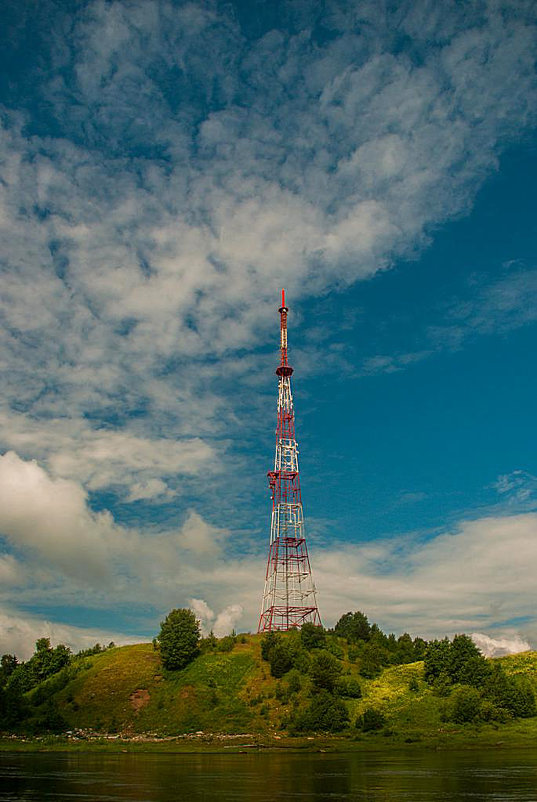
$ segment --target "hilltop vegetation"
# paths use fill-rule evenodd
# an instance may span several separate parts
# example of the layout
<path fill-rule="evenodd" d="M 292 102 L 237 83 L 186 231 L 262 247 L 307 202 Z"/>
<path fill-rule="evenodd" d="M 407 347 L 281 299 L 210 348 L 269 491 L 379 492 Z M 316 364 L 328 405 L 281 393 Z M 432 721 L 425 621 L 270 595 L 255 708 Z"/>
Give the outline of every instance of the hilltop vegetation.
<path fill-rule="evenodd" d="M 307 624 L 299 631 L 261 635 L 233 635 L 218 639 L 211 635 L 198 641 L 189 662 L 180 669 L 165 668 L 158 642 L 121 647 L 98 647 L 72 656 L 64 646 L 52 649 L 47 640 L 38 641 L 33 658 L 19 665 L 11 655 L 2 659 L 0 702 L 0 730 L 32 733 L 89 730 L 130 736 L 141 733 L 169 736 L 191 733 L 250 733 L 297 736 L 310 733 L 338 733 L 356 740 L 380 737 L 398 742 L 447 740 L 482 733 L 537 732 L 535 699 L 537 654 L 531 652 L 499 660 L 486 660 L 467 635 L 430 643 L 404 635 L 399 638 L 385 634 L 360 613 L 348 613 L 331 632 Z"/>

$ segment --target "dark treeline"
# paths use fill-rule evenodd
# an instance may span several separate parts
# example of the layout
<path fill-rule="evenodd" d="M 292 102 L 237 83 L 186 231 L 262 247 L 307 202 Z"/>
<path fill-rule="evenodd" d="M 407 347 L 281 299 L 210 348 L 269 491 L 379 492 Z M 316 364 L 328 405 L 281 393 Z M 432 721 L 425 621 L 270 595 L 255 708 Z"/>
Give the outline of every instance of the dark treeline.
<path fill-rule="evenodd" d="M 444 718 L 459 723 L 486 721 L 505 722 L 512 718 L 525 718 L 537 715 L 537 709 L 533 690 L 527 678 L 507 675 L 499 663 L 493 663 L 485 658 L 468 635 L 457 635 L 452 639 L 434 640 L 429 643 L 426 651 L 424 665 L 424 677 L 438 696 L 446 697 L 446 704 L 444 708 Z"/>
<path fill-rule="evenodd" d="M 0 729 L 13 730 L 23 725 L 26 731 L 40 732 L 44 731 L 59 732 L 65 730 L 67 726 L 54 702 L 54 695 L 65 686 L 76 673 L 83 658 L 102 652 L 115 646 L 111 642 L 107 648 L 98 643 L 73 655 L 68 646 L 60 644 L 53 648 L 48 638 L 40 638 L 35 645 L 35 652 L 28 661 L 19 662 L 15 655 L 5 654 L 0 659 Z"/>

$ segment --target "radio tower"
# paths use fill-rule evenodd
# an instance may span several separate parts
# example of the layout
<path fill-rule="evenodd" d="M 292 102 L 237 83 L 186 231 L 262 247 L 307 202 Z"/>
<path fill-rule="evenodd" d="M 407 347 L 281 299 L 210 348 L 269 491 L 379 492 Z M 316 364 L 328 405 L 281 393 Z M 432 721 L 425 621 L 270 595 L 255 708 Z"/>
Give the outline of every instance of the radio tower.
<path fill-rule="evenodd" d="M 278 412 L 274 469 L 267 474 L 272 497 L 272 508 L 270 542 L 263 599 L 258 632 L 299 628 L 307 621 L 321 626 L 304 532 L 304 525 L 299 478 L 298 449 L 295 437 L 294 414 L 291 387 L 291 376 L 294 369 L 288 364 L 287 351 L 287 319 L 288 309 L 285 305 L 285 293 L 282 289 L 282 304 L 280 309 L 281 353 L 280 364 L 276 371 L 279 379 Z"/>

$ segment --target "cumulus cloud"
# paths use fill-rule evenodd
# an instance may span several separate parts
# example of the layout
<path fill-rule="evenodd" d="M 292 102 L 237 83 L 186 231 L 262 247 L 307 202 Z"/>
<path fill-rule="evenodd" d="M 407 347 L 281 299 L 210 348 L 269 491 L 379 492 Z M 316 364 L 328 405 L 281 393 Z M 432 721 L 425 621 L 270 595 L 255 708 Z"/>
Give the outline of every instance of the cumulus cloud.
<path fill-rule="evenodd" d="M 203 599 L 192 598 L 189 605 L 200 621 L 203 634 L 208 634 L 211 629 L 216 637 L 222 637 L 232 632 L 236 625 L 241 619 L 244 611 L 242 605 L 238 604 L 232 604 L 225 607 L 220 613 L 216 614 L 213 611 Z"/>
<path fill-rule="evenodd" d="M 471 637 L 483 654 L 488 657 L 500 657 L 506 655 L 520 653 L 531 649 L 530 643 L 516 634 L 511 637 L 495 638 L 490 637 L 481 633 L 472 633 Z"/>
<path fill-rule="evenodd" d="M 34 461 L 24 461 L 12 451 L 0 457 L 0 535 L 14 552 L 0 558 L 0 575 L 4 580 L 0 589 L 0 598 L 9 599 L 8 587 L 16 588 L 18 601 L 34 605 L 46 596 L 48 604 L 77 603 L 100 609 L 111 604 L 149 606 L 155 611 L 155 618 L 168 608 L 185 605 L 194 592 L 202 590 L 211 594 L 220 610 L 229 596 L 232 585 L 237 583 L 242 590 L 233 593 L 239 606 L 250 596 L 262 573 L 262 564 L 250 556 L 222 555 L 222 545 L 229 536 L 229 531 L 211 525 L 197 512 L 190 510 L 178 528 L 143 532 L 137 528 L 118 525 L 108 512 L 94 513 L 89 506 L 86 492 L 75 481 L 55 478 Z M 217 621 L 222 614 L 220 629 L 229 621 L 236 621 L 238 606 L 213 616 Z"/>
<path fill-rule="evenodd" d="M 40 638 L 45 637 L 49 638 L 53 646 L 62 643 L 75 651 L 95 645 L 96 643 L 107 644 L 113 641 L 117 645 L 140 642 L 144 638 L 128 637 L 122 634 L 108 630 L 96 629 L 86 629 L 55 622 L 36 616 L 18 613 L 7 607 L 0 607 L 0 652 L 14 654 L 21 660 L 27 660 L 32 655 L 35 642 Z"/>
<path fill-rule="evenodd" d="M 217 637 L 221 637 L 230 633 L 241 619 L 244 610 L 240 604 L 233 604 L 228 606 L 217 615 L 213 629 L 214 633 Z"/>
<path fill-rule="evenodd" d="M 13 546 L 23 551 L 27 550 L 82 582 L 100 583 L 111 576 L 106 544 L 114 537 L 114 527 L 109 513 L 95 514 L 88 510 L 86 493 L 73 480 L 51 479 L 35 461 L 25 462 L 13 452 L 8 452 L 0 458 L 0 531 Z"/>

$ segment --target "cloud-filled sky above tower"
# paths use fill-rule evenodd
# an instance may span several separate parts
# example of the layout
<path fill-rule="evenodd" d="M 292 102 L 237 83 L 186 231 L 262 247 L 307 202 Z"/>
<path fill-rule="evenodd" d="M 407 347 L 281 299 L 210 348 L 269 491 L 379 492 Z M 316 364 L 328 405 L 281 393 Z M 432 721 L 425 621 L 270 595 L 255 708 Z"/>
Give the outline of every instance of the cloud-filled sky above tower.
<path fill-rule="evenodd" d="M 534 185 L 537 178 L 537 13 L 533 2 L 361 2 L 357 0 L 117 0 L 9 1 L 5 4 L 0 86 L 1 369 L 0 444 L 0 650 L 20 650 L 47 626 L 53 636 L 82 644 L 100 635 L 129 638 L 152 636 L 170 607 L 193 604 L 207 627 L 254 629 L 261 599 L 269 513 L 265 475 L 272 458 L 279 289 L 286 286 L 307 533 L 322 617 L 329 626 L 347 609 L 363 609 L 386 628 L 428 635 L 468 631 L 537 644 L 533 597 L 537 496 L 533 398 L 537 389 L 530 357 L 537 344 L 537 262 Z"/>

